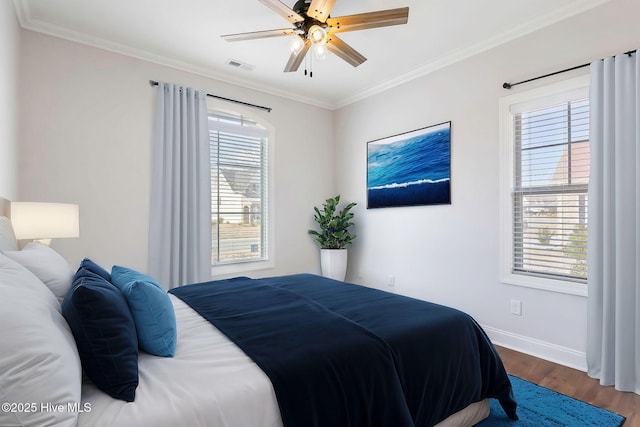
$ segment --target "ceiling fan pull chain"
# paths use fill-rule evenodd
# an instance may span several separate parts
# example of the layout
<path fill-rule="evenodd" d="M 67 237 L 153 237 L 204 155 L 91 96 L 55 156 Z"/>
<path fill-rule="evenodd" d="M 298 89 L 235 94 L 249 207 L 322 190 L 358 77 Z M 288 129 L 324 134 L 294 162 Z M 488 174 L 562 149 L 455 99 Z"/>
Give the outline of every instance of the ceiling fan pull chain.
<path fill-rule="evenodd" d="M 307 76 L 308 74 L 307 67 L 308 69 L 308 64 L 309 60 L 307 56 L 304 57 L 305 66 L 304 75 Z"/>

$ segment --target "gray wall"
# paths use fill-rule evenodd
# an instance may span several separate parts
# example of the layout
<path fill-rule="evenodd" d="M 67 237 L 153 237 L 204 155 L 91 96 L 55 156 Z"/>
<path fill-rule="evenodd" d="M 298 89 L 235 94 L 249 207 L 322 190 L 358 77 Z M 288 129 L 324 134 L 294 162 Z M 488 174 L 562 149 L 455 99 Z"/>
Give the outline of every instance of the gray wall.
<path fill-rule="evenodd" d="M 80 205 L 80 239 L 57 239 L 52 244 L 73 263 L 87 255 L 103 265 L 121 264 L 146 271 L 150 181 L 151 131 L 156 88 L 149 86 L 149 79 L 180 83 L 220 95 L 272 107 L 273 112 L 255 112 L 275 128 L 275 186 L 275 269 L 256 272 L 252 275 L 270 275 L 304 271 L 319 272 L 319 255 L 314 243 L 305 231 L 313 225 L 312 208 L 333 192 L 333 115 L 330 111 L 202 77 L 185 72 L 38 33 L 23 30 L 21 47 L 19 196 L 24 200 L 76 203 Z M 315 132 L 309 133 L 305 126 L 310 116 L 317 123 Z M 224 107 L 233 110 L 232 103 Z"/>
<path fill-rule="evenodd" d="M 356 215 L 358 237 L 353 247 L 348 276 L 350 280 L 386 289 L 387 276 L 394 275 L 396 292 L 460 308 L 473 315 L 484 325 L 497 342 L 584 369 L 586 342 L 586 298 L 504 284 L 499 282 L 499 203 L 498 101 L 500 97 L 555 81 L 549 79 L 507 90 L 502 89 L 503 81 L 517 81 L 569 67 L 638 47 L 640 43 L 640 30 L 636 20 L 640 13 L 640 1 L 614 0 L 587 12 L 573 17 L 339 110 L 336 114 L 336 153 L 337 189 L 345 198 L 359 203 Z M 448 206 L 413 207 L 366 210 L 366 142 L 371 140 L 452 120 L 452 204 Z M 523 316 L 510 315 L 511 298 L 523 301 Z M 589 72 L 584 70 L 556 77 L 562 79 Z"/>
<path fill-rule="evenodd" d="M 18 178 L 17 161 L 18 151 L 17 124 L 18 116 L 17 112 L 18 106 L 18 77 L 20 32 L 13 6 L 10 1 L 1 1 L 0 6 L 0 196 L 12 200 L 17 196 L 18 186 Z"/>

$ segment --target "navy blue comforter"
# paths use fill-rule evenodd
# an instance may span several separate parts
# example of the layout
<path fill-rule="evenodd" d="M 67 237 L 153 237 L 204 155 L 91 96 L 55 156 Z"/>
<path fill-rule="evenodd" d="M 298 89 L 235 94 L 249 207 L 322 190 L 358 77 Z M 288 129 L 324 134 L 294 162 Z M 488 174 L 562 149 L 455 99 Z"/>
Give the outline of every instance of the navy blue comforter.
<path fill-rule="evenodd" d="M 382 426 L 432 426 L 471 403 L 490 397 L 499 399 L 507 415 L 516 420 L 516 407 L 509 380 L 499 357 L 485 333 L 469 315 L 450 308 L 369 288 L 305 274 L 261 279 L 238 278 L 185 286 L 170 291 L 189 305 L 237 344 L 269 376 L 275 391 L 285 427 Z"/>

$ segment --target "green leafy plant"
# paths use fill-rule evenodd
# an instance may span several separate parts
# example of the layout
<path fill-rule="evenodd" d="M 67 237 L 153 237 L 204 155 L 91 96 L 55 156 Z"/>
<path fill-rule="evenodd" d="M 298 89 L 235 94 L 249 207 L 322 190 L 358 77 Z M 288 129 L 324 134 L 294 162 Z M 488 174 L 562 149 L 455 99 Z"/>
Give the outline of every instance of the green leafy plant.
<path fill-rule="evenodd" d="M 572 258 L 576 261 L 572 267 L 571 275 L 587 278 L 587 227 L 584 225 L 577 225 L 569 237 L 569 242 L 563 248 L 564 255 L 568 258 Z"/>
<path fill-rule="evenodd" d="M 545 245 L 549 245 L 554 234 L 552 230 L 550 228 L 546 227 L 540 227 L 538 231 L 538 240 L 541 244 Z"/>
<path fill-rule="evenodd" d="M 348 245 L 352 243 L 356 236 L 348 231 L 353 224 L 352 220 L 354 215 L 350 210 L 358 203 L 352 202 L 345 206 L 342 210 L 338 211 L 338 205 L 340 201 L 340 194 L 332 198 L 328 198 L 323 205 L 323 210 L 314 206 L 314 218 L 320 227 L 320 232 L 313 230 L 308 230 L 309 234 L 315 236 L 315 240 L 319 243 L 322 249 L 343 249 Z"/>

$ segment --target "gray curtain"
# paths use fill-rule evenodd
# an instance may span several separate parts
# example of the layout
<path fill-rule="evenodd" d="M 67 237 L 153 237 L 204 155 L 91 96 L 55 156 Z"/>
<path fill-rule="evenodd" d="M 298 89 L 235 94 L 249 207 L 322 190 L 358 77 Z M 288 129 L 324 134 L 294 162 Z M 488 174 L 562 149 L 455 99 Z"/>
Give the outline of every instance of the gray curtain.
<path fill-rule="evenodd" d="M 637 54 L 622 54 L 592 63 L 590 92 L 591 114 L 591 173 L 589 189 L 588 262 L 588 328 L 587 359 L 589 375 L 600 380 L 601 385 L 614 385 L 617 390 L 640 393 L 640 100 L 640 64 Z"/>
<path fill-rule="evenodd" d="M 157 90 L 157 99 L 152 147 L 152 171 L 149 242 L 149 273 L 167 288 L 210 280 L 211 276 L 211 202 L 208 121 L 206 102 L 206 93 L 172 84 L 159 82 Z"/>

